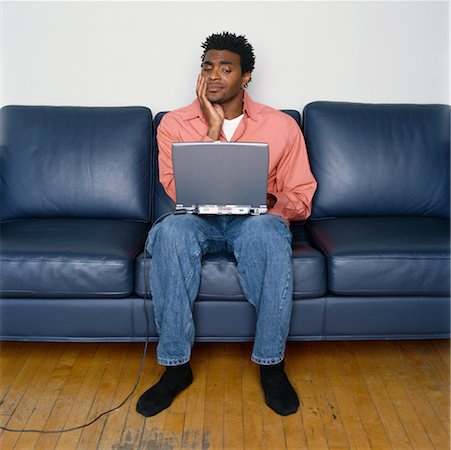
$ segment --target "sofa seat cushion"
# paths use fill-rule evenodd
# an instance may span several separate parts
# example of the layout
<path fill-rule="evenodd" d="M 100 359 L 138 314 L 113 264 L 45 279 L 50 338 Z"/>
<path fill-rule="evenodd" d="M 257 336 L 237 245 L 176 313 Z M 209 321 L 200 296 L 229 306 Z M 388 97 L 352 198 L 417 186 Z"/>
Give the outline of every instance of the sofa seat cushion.
<path fill-rule="evenodd" d="M 328 288 L 333 294 L 350 295 L 450 295 L 450 222 L 446 219 L 418 217 L 347 217 L 310 221 L 308 227 L 311 233 L 313 242 L 323 251 L 327 258 L 328 278 Z"/>
<path fill-rule="evenodd" d="M 321 297 L 326 291 L 326 272 L 324 256 L 318 251 L 310 246 L 303 227 L 299 226 L 293 228 L 293 247 L 294 299 Z M 236 263 L 233 253 L 221 253 L 219 254 L 208 254 L 204 256 L 202 263 L 201 283 L 199 292 L 198 300 L 246 300 L 241 290 L 236 271 Z M 139 296 L 150 295 L 150 290 L 147 281 L 144 277 L 146 264 L 148 272 L 152 264 L 151 257 L 142 254 L 137 258 L 135 291 Z"/>
<path fill-rule="evenodd" d="M 28 219 L 2 223 L 1 228 L 2 245 L 1 250 L 1 272 L 0 285 L 2 297 L 69 297 L 73 298 L 94 297 L 126 297 L 134 291 L 134 259 L 142 249 L 145 241 L 148 227 L 145 223 L 129 221 L 92 219 Z"/>

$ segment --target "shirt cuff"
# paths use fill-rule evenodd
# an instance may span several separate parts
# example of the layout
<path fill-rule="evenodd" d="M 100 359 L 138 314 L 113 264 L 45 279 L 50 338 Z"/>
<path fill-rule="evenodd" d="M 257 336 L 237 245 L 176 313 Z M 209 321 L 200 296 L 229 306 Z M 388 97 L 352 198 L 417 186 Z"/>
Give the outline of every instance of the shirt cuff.
<path fill-rule="evenodd" d="M 267 194 L 275 195 L 273 196 L 277 199 L 275 204 L 274 207 L 268 210 L 271 213 L 282 217 L 286 219 L 284 212 L 284 206 L 283 201 L 280 197 L 279 193 L 274 193 L 270 192 Z"/>

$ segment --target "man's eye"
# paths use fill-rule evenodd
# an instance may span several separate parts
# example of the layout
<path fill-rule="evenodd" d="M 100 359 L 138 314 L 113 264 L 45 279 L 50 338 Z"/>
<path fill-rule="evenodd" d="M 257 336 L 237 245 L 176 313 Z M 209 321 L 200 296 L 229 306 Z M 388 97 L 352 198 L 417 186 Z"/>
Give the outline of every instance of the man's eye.
<path fill-rule="evenodd" d="M 225 68 L 224 67 L 223 72 L 228 74 L 232 72 L 233 71 L 229 68 Z"/>
<path fill-rule="evenodd" d="M 203 71 L 206 72 L 208 72 L 212 70 L 212 67 L 203 67 Z"/>

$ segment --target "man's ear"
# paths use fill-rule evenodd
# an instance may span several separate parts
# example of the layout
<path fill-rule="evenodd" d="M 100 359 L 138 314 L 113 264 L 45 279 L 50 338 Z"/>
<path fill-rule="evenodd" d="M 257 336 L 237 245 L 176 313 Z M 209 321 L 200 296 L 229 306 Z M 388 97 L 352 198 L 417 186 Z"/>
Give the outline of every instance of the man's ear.
<path fill-rule="evenodd" d="M 245 72 L 242 76 L 242 88 L 246 88 L 248 84 L 251 79 L 251 73 L 249 72 Z"/>

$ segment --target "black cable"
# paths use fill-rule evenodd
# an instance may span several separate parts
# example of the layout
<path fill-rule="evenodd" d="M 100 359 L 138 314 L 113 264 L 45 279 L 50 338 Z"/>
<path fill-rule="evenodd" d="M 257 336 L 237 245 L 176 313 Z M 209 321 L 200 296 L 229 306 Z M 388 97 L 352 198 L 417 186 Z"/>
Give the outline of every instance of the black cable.
<path fill-rule="evenodd" d="M 47 434 L 63 433 L 77 430 L 85 428 L 91 425 L 97 421 L 102 417 L 122 407 L 131 397 L 137 389 L 142 374 L 149 343 L 149 327 L 150 323 L 147 306 L 147 292 L 149 292 L 148 285 L 148 277 L 147 264 L 148 260 L 146 247 L 147 249 L 148 236 L 145 243 L 144 252 L 144 307 L 146 322 L 146 335 L 144 348 L 138 373 L 136 382 L 132 390 L 120 404 L 108 410 L 103 412 L 89 422 L 85 423 L 81 425 L 65 429 L 53 430 L 31 429 L 13 429 L 6 427 L 0 426 L 0 429 L 6 431 L 16 433 L 31 433 L 31 432 Z M 186 210 L 180 210 L 174 212 L 174 211 L 161 215 L 153 224 L 149 231 L 158 223 L 168 216 L 173 215 L 186 214 Z"/>

